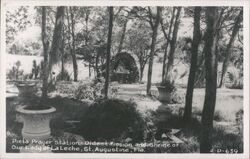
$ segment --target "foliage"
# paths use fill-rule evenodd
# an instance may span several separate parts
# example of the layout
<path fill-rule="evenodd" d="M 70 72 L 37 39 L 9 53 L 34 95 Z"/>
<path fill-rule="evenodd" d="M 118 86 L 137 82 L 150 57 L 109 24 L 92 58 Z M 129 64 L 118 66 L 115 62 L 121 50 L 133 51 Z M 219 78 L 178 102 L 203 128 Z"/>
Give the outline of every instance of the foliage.
<path fill-rule="evenodd" d="M 140 22 L 137 22 L 133 23 L 133 25 L 127 32 L 128 37 L 126 41 L 125 42 L 125 48 L 128 50 L 137 57 L 139 63 L 140 69 L 140 80 L 142 80 L 143 76 L 144 69 L 149 59 L 150 55 L 150 50 L 151 32 L 151 28 L 145 23 L 138 21 Z M 138 30 L 137 28 L 142 28 Z"/>
<path fill-rule="evenodd" d="M 176 88 L 173 83 L 168 80 L 165 81 L 160 83 L 157 85 L 165 87 L 165 90 L 168 92 L 175 92 L 176 90 Z"/>
<path fill-rule="evenodd" d="M 104 65 L 106 60 L 105 61 L 106 51 L 106 44 L 102 44 L 102 42 L 98 42 L 91 45 L 83 46 L 77 48 L 76 51 L 77 56 L 78 54 L 78 59 L 84 60 L 82 61 L 91 67 L 94 68 L 97 73 L 98 72 L 100 68 Z M 79 34 L 78 35 L 79 37 Z"/>
<path fill-rule="evenodd" d="M 85 84 L 80 85 L 76 91 L 75 92 L 75 98 L 79 100 L 84 100 L 88 99 L 89 100 L 94 100 L 95 98 L 94 93 L 94 89 L 95 88 L 91 87 L 91 85 L 87 83 L 83 83 Z"/>
<path fill-rule="evenodd" d="M 40 55 L 41 53 L 41 48 L 42 50 L 41 43 L 39 42 L 34 42 L 30 40 L 26 40 L 22 41 L 18 40 L 16 40 L 7 46 L 7 50 L 9 54 L 28 55 Z"/>
<path fill-rule="evenodd" d="M 180 59 L 181 61 L 182 62 L 186 64 L 190 65 L 191 59 L 191 51 L 192 39 L 189 37 L 182 37 L 184 38 L 179 38 L 178 42 L 177 40 L 177 45 L 175 57 L 176 58 Z M 198 48 L 198 50 L 198 55 L 200 52 Z"/>
<path fill-rule="evenodd" d="M 215 150 L 216 153 L 216 150 L 224 150 L 226 151 L 222 153 L 229 153 L 233 151 L 237 151 L 237 153 L 242 153 L 243 151 L 243 140 L 242 136 L 241 136 L 237 134 L 231 133 L 227 133 L 223 127 L 217 127 L 219 128 L 214 128 L 212 136 L 213 145 L 213 149 L 211 150 Z"/>
<path fill-rule="evenodd" d="M 239 134 L 242 138 L 243 140 L 243 118 L 244 112 L 241 108 L 240 110 L 236 112 L 235 117 L 235 122 L 236 122 L 239 133 Z"/>
<path fill-rule="evenodd" d="M 15 40 L 15 37 L 19 31 L 22 31 L 26 29 L 27 27 L 27 26 L 31 25 L 31 23 L 28 17 L 28 11 L 29 7 L 27 6 L 21 6 L 14 10 L 7 10 L 6 15 L 6 43 L 7 45 L 11 43 Z"/>
<path fill-rule="evenodd" d="M 234 54 L 236 57 L 232 57 L 233 61 L 232 59 L 233 65 L 236 69 L 237 67 L 237 71 L 232 72 L 232 73 L 234 76 L 234 80 L 233 85 L 228 88 L 239 89 L 243 89 L 243 54 L 242 50 L 243 51 L 241 47 L 240 51 L 241 49 L 240 53 L 237 54 L 236 52 L 236 55 Z"/>
<path fill-rule="evenodd" d="M 67 70 L 64 70 L 62 73 L 62 71 L 57 75 L 56 79 L 57 81 L 60 80 L 70 81 L 70 76 Z"/>
<path fill-rule="evenodd" d="M 83 136 L 87 139 L 92 140 L 102 139 L 109 140 L 129 137 L 133 139 L 133 141 L 142 141 L 143 137 L 143 133 L 145 126 L 145 124 L 140 114 L 136 108 L 136 104 L 129 101 L 125 101 L 117 99 L 110 99 L 108 100 L 100 100 L 91 105 L 85 115 L 81 121 L 81 132 Z"/>
<path fill-rule="evenodd" d="M 234 78 L 232 85 L 229 85 L 228 88 L 233 89 L 243 89 L 243 76 L 236 76 L 232 77 Z"/>
<path fill-rule="evenodd" d="M 85 47 L 81 47 L 76 50 L 76 54 L 78 54 L 80 56 L 79 59 L 82 59 L 84 62 L 93 63 L 95 59 L 95 51 L 96 51 L 94 47 L 90 46 L 83 46 Z"/>
<path fill-rule="evenodd" d="M 214 120 L 219 122 L 225 120 L 224 116 L 222 114 L 219 110 L 216 110 L 214 113 L 214 117 L 213 118 Z"/>
<path fill-rule="evenodd" d="M 32 73 L 31 71 L 30 79 L 32 79 L 34 75 L 34 79 L 37 79 L 40 72 L 40 67 L 41 66 L 37 65 L 36 60 L 33 60 Z"/>
<path fill-rule="evenodd" d="M 238 68 L 234 65 L 230 66 L 228 66 L 227 72 L 225 76 L 225 85 L 227 88 L 234 89 L 242 89 L 243 87 L 243 68 L 241 71 L 241 68 Z M 219 74 L 218 78 L 221 78 L 221 72 L 219 72 Z"/>
<path fill-rule="evenodd" d="M 17 80 L 21 79 L 23 74 L 23 70 L 20 69 L 21 63 L 20 61 L 17 61 L 13 67 L 12 65 L 12 69 L 7 72 L 7 79 L 13 80 Z"/>
<path fill-rule="evenodd" d="M 76 99 L 81 100 L 94 100 L 101 99 L 105 96 L 103 95 L 104 91 L 104 85 L 105 81 L 104 78 L 97 78 L 92 81 L 87 83 L 86 82 L 79 85 L 78 89 L 75 91 L 74 95 Z M 110 87 L 109 96 L 111 97 L 115 97 L 118 90 L 118 87 L 111 84 Z"/>
<path fill-rule="evenodd" d="M 56 92 L 60 93 L 58 94 L 63 94 L 68 96 L 69 97 L 74 97 L 75 93 L 78 88 L 78 84 L 73 83 L 69 81 L 59 81 L 61 82 L 57 82 L 56 88 Z"/>
<path fill-rule="evenodd" d="M 46 24 L 47 22 L 46 29 L 47 38 L 46 41 L 47 39 L 50 43 L 52 41 L 53 31 L 55 23 L 56 8 L 55 6 L 51 7 L 53 6 L 46 6 Z M 41 26 L 42 24 L 42 8 L 40 5 L 39 7 L 35 7 L 36 13 L 35 19 L 35 23 Z"/>
<path fill-rule="evenodd" d="M 185 99 L 185 95 L 182 93 L 177 91 L 176 88 L 175 89 L 172 93 L 172 103 L 184 103 Z"/>

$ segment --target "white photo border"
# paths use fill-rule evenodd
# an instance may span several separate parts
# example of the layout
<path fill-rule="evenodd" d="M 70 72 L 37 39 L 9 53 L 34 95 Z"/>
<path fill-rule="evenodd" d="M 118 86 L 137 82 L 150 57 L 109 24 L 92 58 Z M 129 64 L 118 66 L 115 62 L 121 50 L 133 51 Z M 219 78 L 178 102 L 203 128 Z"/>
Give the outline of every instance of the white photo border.
<path fill-rule="evenodd" d="M 72 158 L 103 158 L 107 159 L 122 158 L 128 158 L 130 159 L 135 158 L 139 159 L 140 158 L 146 159 L 151 158 L 171 158 L 178 159 L 182 158 L 189 159 L 198 159 L 202 158 L 215 159 L 248 159 L 249 157 L 249 87 L 249 0 L 142 0 L 75 0 L 5 0 L 1 0 L 1 43 L 0 66 L 0 85 L 1 91 L 0 98 L 0 119 L 1 123 L 0 127 L 2 131 L 1 130 L 0 137 L 0 158 L 27 158 Z M 134 154 L 136 153 L 128 154 L 111 154 L 79 153 L 45 153 L 41 154 L 37 153 L 6 153 L 6 88 L 5 84 L 6 80 L 6 72 L 5 74 L 6 67 L 5 62 L 6 56 L 5 52 L 6 48 L 5 37 L 5 12 L 6 6 L 10 6 L 14 5 L 22 6 L 20 5 L 32 6 L 137 6 L 135 5 L 144 6 L 243 6 L 243 28 L 244 38 L 243 36 L 244 44 L 244 86 L 243 91 L 244 125 L 243 123 L 244 129 L 244 144 L 243 154 L 201 154 L 197 153 L 193 154 L 185 153 L 174 154 L 170 153 L 164 154 Z"/>

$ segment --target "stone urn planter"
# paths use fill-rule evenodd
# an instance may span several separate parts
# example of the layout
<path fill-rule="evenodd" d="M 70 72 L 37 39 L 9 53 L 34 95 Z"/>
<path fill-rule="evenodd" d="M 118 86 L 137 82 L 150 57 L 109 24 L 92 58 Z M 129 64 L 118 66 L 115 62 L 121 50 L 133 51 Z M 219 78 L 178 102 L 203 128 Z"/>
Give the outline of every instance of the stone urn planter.
<path fill-rule="evenodd" d="M 34 96 L 37 91 L 37 86 L 36 88 L 37 83 L 36 82 L 26 81 L 17 81 L 15 84 L 18 89 L 19 93 L 18 92 L 18 96 L 23 97 L 25 97 Z"/>
<path fill-rule="evenodd" d="M 50 122 L 53 117 L 56 110 L 54 107 L 46 106 L 22 106 L 18 108 L 17 107 L 18 117 L 20 119 L 22 123 L 23 121 L 22 135 L 25 140 L 29 141 L 29 145 L 25 146 L 29 148 L 22 150 L 22 152 L 50 152 L 50 149 L 46 146 L 44 145 L 47 143 L 51 133 L 50 124 Z M 30 147 L 39 147 L 43 149 L 39 150 L 41 149 L 33 149 Z"/>
<path fill-rule="evenodd" d="M 176 90 L 175 86 L 173 84 L 166 82 L 167 83 L 162 83 L 155 86 L 157 87 L 159 94 L 159 101 L 167 103 L 171 103 L 172 102 L 173 94 Z"/>
<path fill-rule="evenodd" d="M 159 101 L 169 103 L 172 101 L 172 92 L 168 91 L 167 90 L 165 86 L 156 86 L 158 90 L 159 94 L 159 99 L 158 97 Z"/>

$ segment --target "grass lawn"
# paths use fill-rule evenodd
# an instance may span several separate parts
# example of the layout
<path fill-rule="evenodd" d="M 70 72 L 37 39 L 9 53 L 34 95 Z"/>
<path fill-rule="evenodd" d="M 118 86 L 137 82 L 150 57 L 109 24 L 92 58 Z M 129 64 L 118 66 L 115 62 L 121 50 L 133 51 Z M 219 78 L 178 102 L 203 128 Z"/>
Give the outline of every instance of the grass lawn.
<path fill-rule="evenodd" d="M 132 100 L 137 103 L 137 108 L 142 115 L 146 118 L 148 123 L 157 126 L 158 133 L 169 129 L 176 129 L 181 130 L 175 135 L 185 143 L 176 148 L 169 150 L 159 150 L 156 152 L 170 152 L 177 153 L 192 152 L 199 153 L 199 138 L 201 127 L 201 114 L 204 98 L 204 89 L 195 89 L 194 94 L 193 115 L 193 119 L 189 127 L 185 128 L 183 124 L 182 118 L 184 106 L 185 93 L 185 89 L 178 89 L 178 94 L 181 96 L 179 104 L 170 104 L 166 105 L 162 104 L 154 97 L 149 97 L 145 95 L 145 85 L 133 84 L 122 84 L 120 87 L 116 97 L 125 100 Z M 243 109 L 243 99 L 242 90 L 218 89 L 216 108 L 214 120 L 214 128 L 212 137 L 214 152 L 218 151 L 218 149 L 229 150 L 233 149 L 234 151 L 243 152 L 242 129 L 236 121 L 236 113 Z M 87 110 L 91 102 L 87 102 L 78 101 L 70 97 L 62 96 L 54 92 L 52 97 L 45 101 L 43 101 L 43 104 L 55 107 L 57 110 L 55 117 L 51 122 L 52 137 L 57 138 L 63 137 L 67 139 L 78 138 L 85 140 L 81 136 L 77 135 L 71 136 L 73 135 L 64 135 L 68 133 L 76 133 L 74 130 L 76 124 L 82 117 Z M 11 138 L 21 138 L 21 133 L 22 125 L 16 117 L 15 108 L 21 105 L 27 105 L 38 104 L 42 100 L 38 97 L 26 98 L 15 97 L 6 97 L 6 104 L 7 118 L 6 122 L 7 130 L 7 151 L 12 152 L 9 146 L 10 146 Z M 157 92 L 155 87 L 153 87 L 154 94 L 157 96 Z M 162 134 L 155 134 L 156 139 Z"/>

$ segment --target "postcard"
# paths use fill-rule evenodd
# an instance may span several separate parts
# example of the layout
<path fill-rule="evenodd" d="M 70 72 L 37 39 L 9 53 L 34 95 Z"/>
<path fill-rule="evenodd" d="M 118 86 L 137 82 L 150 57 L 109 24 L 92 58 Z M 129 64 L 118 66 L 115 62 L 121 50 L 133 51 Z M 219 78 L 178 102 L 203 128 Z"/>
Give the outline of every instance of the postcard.
<path fill-rule="evenodd" d="M 249 1 L 219 0 L 215 1 L 187 0 L 174 1 L 170 0 L 143 1 L 121 0 L 108 1 L 66 0 L 39 1 L 29 0 L 2 0 L 1 5 L 1 100 L 1 158 L 151 158 L 230 158 L 245 159 L 249 158 L 249 25 Z"/>

